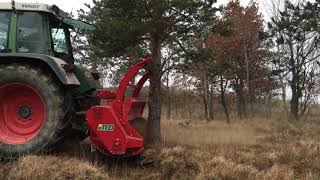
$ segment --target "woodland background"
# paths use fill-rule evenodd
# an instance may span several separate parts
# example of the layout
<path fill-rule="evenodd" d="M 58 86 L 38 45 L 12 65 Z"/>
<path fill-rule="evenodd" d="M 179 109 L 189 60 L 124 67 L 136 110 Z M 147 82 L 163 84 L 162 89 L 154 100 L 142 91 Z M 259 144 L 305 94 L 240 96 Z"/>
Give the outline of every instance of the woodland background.
<path fill-rule="evenodd" d="M 155 100 L 164 106 L 162 112 L 169 120 L 173 112 L 181 110 L 185 112 L 187 118 L 208 120 L 225 119 L 228 123 L 236 119 L 243 119 L 258 116 L 270 116 L 277 113 L 279 117 L 292 121 L 301 120 L 312 113 L 311 108 L 318 105 L 319 91 L 319 2 L 297 1 L 296 2 L 272 0 L 273 10 L 268 14 L 272 17 L 270 22 L 265 22 L 258 10 L 259 6 L 253 1 L 246 7 L 242 7 L 239 1 L 231 1 L 224 7 L 214 8 L 214 1 L 199 1 L 195 0 L 181 1 L 145 1 L 141 0 L 129 1 L 123 0 L 115 2 L 107 0 L 94 1 L 92 6 L 87 5 L 90 11 L 79 10 L 79 17 L 95 24 L 99 28 L 87 37 L 88 42 L 80 36 L 75 38 L 77 61 L 105 74 L 102 83 L 109 87 L 115 87 L 126 70 L 135 62 L 145 56 L 152 55 L 157 57 L 157 62 L 151 70 L 156 76 L 157 93 L 163 97 Z M 183 97 L 181 103 L 176 97 Z M 150 82 L 150 88 L 155 83 Z"/>
<path fill-rule="evenodd" d="M 237 0 L 230 1 L 226 6 L 215 8 L 214 1 L 196 0 L 101 0 L 87 6 L 89 11 L 79 10 L 79 18 L 97 25 L 97 30 L 88 35 L 80 34 L 73 37 L 77 62 L 103 74 L 102 83 L 109 88 L 114 89 L 124 73 L 129 67 L 143 57 L 151 55 L 155 57 L 153 65 L 148 69 L 153 73 L 150 82 L 143 90 L 143 98 L 150 100 L 144 117 L 148 117 L 150 141 L 158 145 L 147 149 L 143 156 L 151 163 L 140 163 L 128 158 L 109 158 L 89 152 L 90 146 L 85 143 L 78 145 L 65 144 L 59 151 L 50 155 L 25 156 L 13 162 L 0 162 L 0 179 L 78 179 L 271 179 L 320 179 L 320 117 L 319 104 L 320 8 L 320 0 L 310 1 L 294 1 L 272 0 L 271 20 L 266 22 L 258 10 L 259 5 L 253 1 L 243 8 Z"/>

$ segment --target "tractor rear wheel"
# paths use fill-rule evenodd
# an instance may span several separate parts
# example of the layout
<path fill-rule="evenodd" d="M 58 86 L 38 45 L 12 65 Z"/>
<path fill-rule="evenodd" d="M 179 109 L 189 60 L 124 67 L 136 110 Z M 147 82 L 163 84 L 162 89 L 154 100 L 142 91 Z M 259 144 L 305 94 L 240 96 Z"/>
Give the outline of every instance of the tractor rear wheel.
<path fill-rule="evenodd" d="M 57 141 L 63 127 L 63 97 L 58 85 L 49 75 L 44 73 L 39 69 L 28 65 L 12 64 L 5 65 L 0 65 L 0 148 L 0 152 L 3 158 L 12 158 L 27 154 L 40 152 L 45 150 Z"/>

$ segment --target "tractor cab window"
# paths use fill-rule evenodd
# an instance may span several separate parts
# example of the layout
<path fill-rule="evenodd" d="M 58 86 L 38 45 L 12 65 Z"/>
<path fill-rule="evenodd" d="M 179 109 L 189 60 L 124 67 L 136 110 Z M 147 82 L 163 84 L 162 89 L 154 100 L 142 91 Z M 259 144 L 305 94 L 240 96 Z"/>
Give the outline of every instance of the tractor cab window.
<path fill-rule="evenodd" d="M 47 45 L 45 42 L 47 41 L 43 38 L 46 37 L 46 33 L 44 28 L 43 17 L 41 13 L 37 12 L 18 12 L 17 27 L 17 52 L 24 53 L 35 53 L 46 54 L 48 51 Z"/>
<path fill-rule="evenodd" d="M 69 63 L 73 63 L 73 56 L 70 41 L 70 34 L 67 28 L 63 27 L 52 27 L 51 30 L 52 44 L 54 55 L 54 56 L 64 60 Z"/>
<path fill-rule="evenodd" d="M 10 22 L 11 14 L 10 12 L 6 12 L 0 11 L 0 52 L 5 52 L 7 48 L 8 42 L 8 38 L 9 26 Z"/>
<path fill-rule="evenodd" d="M 51 31 L 52 36 L 53 46 L 54 53 L 64 54 L 68 54 L 68 51 L 66 38 L 65 34 L 64 29 L 52 28 Z"/>

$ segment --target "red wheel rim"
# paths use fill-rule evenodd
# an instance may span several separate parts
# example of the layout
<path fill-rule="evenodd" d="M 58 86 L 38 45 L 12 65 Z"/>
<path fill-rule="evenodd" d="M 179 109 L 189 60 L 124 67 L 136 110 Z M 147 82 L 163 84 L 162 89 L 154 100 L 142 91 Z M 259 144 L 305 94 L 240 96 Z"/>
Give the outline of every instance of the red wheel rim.
<path fill-rule="evenodd" d="M 43 100 L 39 94 L 35 89 L 28 85 L 21 83 L 11 83 L 4 85 L 0 86 L 0 141 L 9 144 L 23 144 L 31 140 L 38 135 L 40 131 L 45 120 L 45 105 Z"/>

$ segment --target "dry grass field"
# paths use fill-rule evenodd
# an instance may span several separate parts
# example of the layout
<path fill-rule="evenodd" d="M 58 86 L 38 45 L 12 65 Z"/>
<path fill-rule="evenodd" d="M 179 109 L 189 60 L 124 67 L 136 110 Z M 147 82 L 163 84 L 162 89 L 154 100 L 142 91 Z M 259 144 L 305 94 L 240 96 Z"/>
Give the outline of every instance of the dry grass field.
<path fill-rule="evenodd" d="M 163 121 L 162 127 L 163 131 L 163 147 L 147 149 L 144 155 L 147 163 L 143 163 L 130 159 L 98 158 L 89 153 L 86 146 L 67 147 L 65 151 L 50 155 L 36 155 L 23 157 L 12 162 L 2 162 L 0 170 L 0 179 L 100 179 L 196 179 L 221 180 L 234 179 L 277 179 L 281 180 L 302 179 L 313 180 L 320 179 L 320 121 L 314 120 L 306 120 L 302 122 L 290 123 L 282 120 L 252 119 L 248 120 L 236 121 L 229 125 L 220 121 L 215 121 L 207 123 L 199 121 Z"/>

